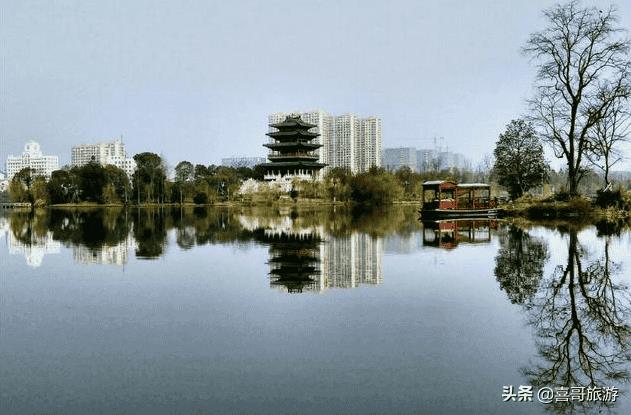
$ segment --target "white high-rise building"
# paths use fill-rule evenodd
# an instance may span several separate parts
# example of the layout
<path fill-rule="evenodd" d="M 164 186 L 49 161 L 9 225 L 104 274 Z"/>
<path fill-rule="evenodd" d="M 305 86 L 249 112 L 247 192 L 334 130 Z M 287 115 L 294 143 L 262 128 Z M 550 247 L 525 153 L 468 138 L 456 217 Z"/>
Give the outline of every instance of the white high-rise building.
<path fill-rule="evenodd" d="M 381 119 L 377 117 L 372 116 L 360 120 L 360 133 L 359 131 L 360 140 L 357 152 L 359 159 L 359 171 L 363 172 L 367 171 L 372 167 L 381 167 L 382 163 L 382 138 Z"/>
<path fill-rule="evenodd" d="M 38 142 L 30 141 L 25 144 L 24 150 L 21 156 L 8 155 L 6 162 L 6 169 L 7 179 L 10 180 L 21 170 L 25 168 L 30 168 L 34 170 L 36 175 L 43 176 L 49 179 L 53 171 L 59 169 L 59 165 L 58 156 L 43 155 Z"/>
<path fill-rule="evenodd" d="M 353 114 L 350 113 L 334 117 L 334 142 L 335 162 L 334 167 L 344 168 L 348 170 L 352 173 L 356 173 L 360 171 L 360 161 L 361 157 L 360 152 L 360 123 L 358 118 Z"/>
<path fill-rule="evenodd" d="M 123 170 L 130 177 L 134 172 L 137 164 L 133 158 L 127 158 L 125 146 L 121 138 L 112 142 L 89 144 L 83 144 L 72 147 L 71 162 L 73 166 L 83 166 L 93 161 L 103 165 L 113 165 Z"/>
<path fill-rule="evenodd" d="M 279 112 L 269 115 L 268 120 L 269 124 L 281 122 L 290 114 L 299 114 L 303 120 L 317 126 L 313 131 L 321 135 L 313 141 L 323 146 L 314 152 L 319 156 L 318 162 L 328 165 L 318 173 L 318 177 L 322 178 L 332 169 L 338 167 L 347 169 L 353 173 L 365 172 L 372 166 L 380 167 L 382 165 L 381 154 L 382 138 L 381 119 L 377 117 L 359 118 L 354 114 L 350 113 L 337 116 L 333 116 L 324 110 L 315 110 L 307 112 Z M 270 132 L 274 129 L 269 127 Z"/>

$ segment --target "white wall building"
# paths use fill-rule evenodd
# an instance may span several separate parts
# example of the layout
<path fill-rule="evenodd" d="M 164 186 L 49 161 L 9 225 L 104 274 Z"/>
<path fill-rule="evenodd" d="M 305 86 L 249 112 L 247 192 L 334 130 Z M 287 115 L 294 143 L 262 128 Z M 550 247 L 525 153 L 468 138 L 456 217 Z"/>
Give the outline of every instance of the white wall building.
<path fill-rule="evenodd" d="M 127 158 L 125 146 L 121 138 L 111 142 L 91 144 L 83 144 L 72 147 L 71 164 L 79 167 L 87 164 L 93 161 L 105 165 L 113 165 L 125 171 L 130 178 L 136 168 L 136 162 L 131 158 Z"/>
<path fill-rule="evenodd" d="M 6 162 L 6 169 L 7 179 L 11 180 L 15 174 L 24 168 L 30 168 L 34 170 L 36 175 L 43 176 L 47 178 L 50 178 L 52 172 L 59 169 L 59 165 L 58 156 L 46 155 L 42 154 L 39 143 L 32 141 L 30 141 L 25 144 L 23 152 L 21 156 L 8 155 Z"/>
<path fill-rule="evenodd" d="M 267 123 L 271 124 L 283 121 L 290 114 L 300 114 L 303 120 L 317 126 L 313 131 L 321 135 L 313 142 L 323 145 L 315 153 L 319 155 L 318 162 L 328 164 L 319 174 L 320 179 L 335 167 L 347 168 L 353 173 L 363 172 L 374 166 L 380 167 L 382 163 L 381 149 L 382 145 L 382 138 L 381 119 L 377 117 L 358 118 L 355 114 L 349 113 L 338 116 L 334 116 L 320 109 L 307 112 L 279 112 L 269 115 Z M 270 132 L 274 129 L 269 127 Z"/>

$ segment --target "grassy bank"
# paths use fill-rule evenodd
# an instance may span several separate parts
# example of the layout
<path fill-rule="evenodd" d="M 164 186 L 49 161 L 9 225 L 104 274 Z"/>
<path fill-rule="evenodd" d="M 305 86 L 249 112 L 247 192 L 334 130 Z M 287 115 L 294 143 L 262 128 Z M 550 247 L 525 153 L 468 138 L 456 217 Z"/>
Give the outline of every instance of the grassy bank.
<path fill-rule="evenodd" d="M 514 202 L 503 206 L 506 216 L 513 217 L 522 217 L 537 220 L 551 220 L 560 219 L 565 220 L 596 221 L 602 220 L 615 221 L 627 221 L 631 220 L 631 195 L 628 193 L 620 203 L 610 206 L 600 207 L 598 202 L 585 197 L 568 198 L 568 200 L 559 200 L 554 197 L 539 199 L 528 197 L 521 198 Z"/>

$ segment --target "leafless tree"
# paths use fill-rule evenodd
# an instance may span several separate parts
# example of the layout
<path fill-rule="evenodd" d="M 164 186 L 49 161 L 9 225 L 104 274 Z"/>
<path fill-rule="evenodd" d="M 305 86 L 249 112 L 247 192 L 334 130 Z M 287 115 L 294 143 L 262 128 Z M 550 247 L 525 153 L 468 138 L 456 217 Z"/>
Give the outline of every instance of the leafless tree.
<path fill-rule="evenodd" d="M 611 104 L 608 110 L 608 114 L 597 123 L 594 130 L 591 135 L 591 140 L 590 150 L 587 154 L 587 157 L 594 166 L 603 171 L 606 189 L 610 184 L 609 175 L 611 168 L 623 159 L 622 153 L 619 147 L 620 144 L 628 140 L 628 136 L 631 131 L 631 111 L 628 103 L 619 100 Z"/>
<path fill-rule="evenodd" d="M 610 106 L 617 101 L 627 101 L 631 94 L 631 62 L 629 58 L 630 43 L 625 30 L 617 26 L 618 20 L 615 8 L 600 10 L 592 7 L 584 9 L 577 0 L 564 4 L 557 5 L 543 12 L 549 24 L 544 30 L 532 34 L 522 51 L 536 62 L 538 69 L 535 95 L 529 102 L 531 109 L 531 119 L 539 131 L 540 135 L 552 148 L 557 157 L 566 159 L 568 171 L 568 186 L 571 194 L 578 195 L 578 185 L 586 171 L 584 164 L 590 141 L 590 134 L 597 124 L 608 116 Z"/>

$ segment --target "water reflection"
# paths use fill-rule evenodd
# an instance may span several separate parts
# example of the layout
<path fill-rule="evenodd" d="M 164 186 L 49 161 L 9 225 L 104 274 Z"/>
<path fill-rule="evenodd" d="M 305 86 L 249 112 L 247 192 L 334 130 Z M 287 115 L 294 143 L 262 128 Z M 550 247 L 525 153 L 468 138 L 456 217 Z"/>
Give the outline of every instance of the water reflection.
<path fill-rule="evenodd" d="M 463 219 L 461 220 L 451 220 L 429 221 L 423 222 L 423 245 L 426 246 L 448 249 L 456 248 L 460 244 L 483 244 L 491 242 L 491 233 L 498 229 L 498 220 L 482 219 L 477 219 L 471 220 Z"/>
<path fill-rule="evenodd" d="M 351 230 L 349 234 L 329 232 L 325 226 L 308 225 L 295 213 L 281 218 L 262 221 L 257 217 L 240 216 L 241 223 L 255 235 L 256 241 L 269 246 L 270 284 L 275 287 L 281 287 L 288 292 L 321 291 L 331 288 L 353 288 L 365 284 L 377 285 L 383 281 L 382 267 L 383 247 L 383 238 Z"/>
<path fill-rule="evenodd" d="M 506 293 L 512 303 L 522 304 L 531 299 L 538 290 L 540 281 L 543 275 L 545 264 L 549 256 L 547 243 L 541 238 L 531 236 L 527 231 L 515 226 L 511 226 L 500 233 L 499 239 L 500 245 L 495 261 L 495 276 L 501 287 Z"/>
<path fill-rule="evenodd" d="M 36 268 L 41 266 L 46 255 L 55 254 L 60 253 L 61 247 L 60 242 L 54 239 L 52 233 L 46 228 L 30 226 L 29 222 L 19 221 L 10 221 L 4 217 L 0 217 L 0 237 L 6 240 L 7 249 L 10 255 L 20 255 L 25 257 L 26 263 L 29 267 Z"/>
<path fill-rule="evenodd" d="M 174 242 L 182 251 L 208 244 L 244 244 L 253 243 L 269 247 L 270 286 L 290 292 L 314 291 L 319 292 L 331 288 L 353 288 L 364 284 L 377 285 L 383 281 L 381 263 L 383 255 L 383 237 L 398 232 L 407 235 L 415 235 L 419 225 L 401 209 L 386 221 L 380 211 L 355 216 L 343 211 L 280 209 L 196 209 L 92 209 L 85 210 L 15 211 L 2 218 L 1 228 L 6 236 L 11 253 L 24 253 L 29 264 L 41 265 L 44 254 L 58 253 L 62 244 L 72 248 L 74 261 L 84 264 L 125 265 L 129 260 L 129 252 L 133 250 L 136 258 L 153 259 L 165 255 L 170 234 L 174 234 Z"/>
<path fill-rule="evenodd" d="M 538 355 L 534 362 L 521 370 L 534 387 L 565 387 L 581 396 L 582 387 L 616 387 L 629 380 L 629 362 L 631 358 L 631 300 L 628 287 L 616 282 L 615 276 L 621 272 L 620 264 L 613 261 L 610 254 L 610 237 L 599 238 L 596 243 L 601 247 L 591 245 L 589 250 L 580 242 L 578 230 L 565 225 L 562 229 L 567 243 L 566 262 L 557 265 L 549 275 L 545 275 L 544 266 L 548 253 L 548 249 L 544 240 L 530 236 L 527 231 L 513 226 L 501 239 L 501 247 L 496 258 L 496 278 L 513 303 L 522 304 L 535 333 Z M 614 406 L 613 402 L 590 403 L 584 400 L 577 399 L 552 403 L 545 408 L 556 413 L 570 413 L 579 410 L 586 412 L 608 406 Z M 590 252 L 601 248 L 602 254 L 595 257 Z"/>
<path fill-rule="evenodd" d="M 449 256 L 457 262 L 488 254 L 488 258 L 479 258 L 491 282 L 490 299 L 500 290 L 502 306 L 509 300 L 531 328 L 536 346 L 531 362 L 523 361 L 523 382 L 538 387 L 619 387 L 630 378 L 631 298 L 628 287 L 620 283 L 624 258 L 615 252 L 618 241 L 630 241 L 628 234 L 621 236 L 622 228 L 602 224 L 584 232 L 567 224 L 553 228 L 513 226 L 498 220 L 456 220 L 420 223 L 416 219 L 416 210 L 395 208 L 387 212 L 354 213 L 345 210 L 280 208 L 228 209 L 142 209 L 58 210 L 27 212 L 9 212 L 0 218 L 0 235 L 4 236 L 8 253 L 24 255 L 29 266 L 45 265 L 45 255 L 60 252 L 63 246 L 71 250 L 74 261 L 81 264 L 125 265 L 136 258 L 151 259 L 168 256 L 168 249 L 186 251 L 205 245 L 230 244 L 239 247 L 264 247 L 257 285 L 291 293 L 322 293 L 329 289 L 377 286 L 384 282 L 384 268 L 393 282 L 399 257 L 390 258 L 384 265 L 384 254 L 431 255 L 443 255 L 436 247 L 449 251 Z M 441 275 L 436 281 L 447 281 L 441 270 L 423 270 L 414 275 L 399 275 L 413 290 L 408 293 L 415 301 L 406 303 L 425 306 L 433 300 L 428 297 L 416 296 L 414 278 L 432 288 L 431 275 Z M 546 409 L 561 413 L 595 410 L 585 402 L 569 401 L 546 405 Z M 390 296 L 386 301 L 397 302 L 397 284 L 376 290 Z M 466 325 L 480 325 L 480 333 L 486 330 L 486 321 L 467 321 Z M 454 286 L 443 283 L 441 292 L 448 298 Z M 442 303 L 435 303 L 440 315 Z"/>

